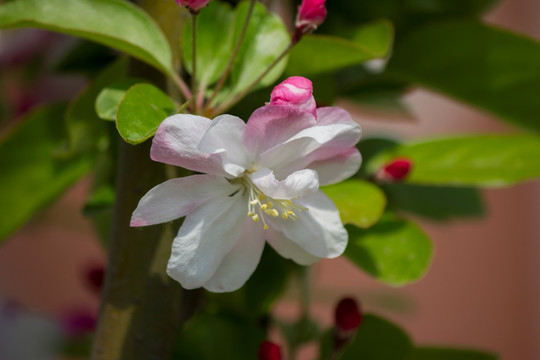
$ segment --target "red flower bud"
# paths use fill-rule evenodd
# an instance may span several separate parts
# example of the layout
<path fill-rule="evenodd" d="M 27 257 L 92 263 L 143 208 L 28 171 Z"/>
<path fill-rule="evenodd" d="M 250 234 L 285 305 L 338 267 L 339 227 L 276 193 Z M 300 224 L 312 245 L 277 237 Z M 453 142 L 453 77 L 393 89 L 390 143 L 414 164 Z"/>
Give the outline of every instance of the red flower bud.
<path fill-rule="evenodd" d="M 61 323 L 65 333 L 72 337 L 78 337 L 90 333 L 94 331 L 96 326 L 96 317 L 91 311 L 83 310 L 73 310 L 64 315 L 62 319 L 61 318 Z"/>
<path fill-rule="evenodd" d="M 280 346 L 274 343 L 267 341 L 266 341 L 260 344 L 258 355 L 259 360 L 281 360 L 282 358 Z"/>
<path fill-rule="evenodd" d="M 396 158 L 381 168 L 376 175 L 378 179 L 385 180 L 389 180 L 396 181 L 403 180 L 409 173 L 412 167 L 412 160 L 405 158 Z"/>
<path fill-rule="evenodd" d="M 360 311 L 359 307 L 356 301 L 352 298 L 343 298 L 338 304 L 335 311 L 335 323 L 338 330 L 344 332 L 350 332 L 355 331 L 362 321 L 362 315 Z"/>
<path fill-rule="evenodd" d="M 320 25 L 323 23 L 327 15 L 325 4 L 325 0 L 303 0 L 300 6 L 297 14 L 296 23 L 296 33 L 294 37 L 295 42 L 299 40 L 301 36 L 312 32 Z"/>
<path fill-rule="evenodd" d="M 92 266 L 87 269 L 85 273 L 85 281 L 88 286 L 95 294 L 100 295 L 103 286 L 105 273 L 105 268 L 100 265 Z"/>
<path fill-rule="evenodd" d="M 184 6 L 193 11 L 196 12 L 208 5 L 208 3 L 212 0 L 176 0 L 176 1 L 180 6 Z"/>

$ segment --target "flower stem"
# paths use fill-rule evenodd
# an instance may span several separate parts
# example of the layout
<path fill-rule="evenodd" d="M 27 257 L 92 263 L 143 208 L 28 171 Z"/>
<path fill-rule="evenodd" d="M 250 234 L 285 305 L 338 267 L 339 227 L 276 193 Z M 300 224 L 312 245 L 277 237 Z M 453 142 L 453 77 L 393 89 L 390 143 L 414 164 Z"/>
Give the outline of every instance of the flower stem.
<path fill-rule="evenodd" d="M 249 8 L 241 31 L 232 54 L 227 65 L 226 69 L 223 74 L 219 81 L 215 87 L 212 94 L 207 103 L 207 106 L 211 106 L 212 102 L 215 98 L 224 85 L 232 69 L 235 60 L 238 54 L 245 36 L 253 11 L 255 4 L 257 0 L 250 0 Z"/>
<path fill-rule="evenodd" d="M 192 69 L 191 80 L 192 96 L 195 97 L 197 96 L 197 61 L 196 63 L 197 57 L 196 50 L 197 46 L 196 42 L 197 38 L 197 27 L 198 13 L 192 12 Z M 193 113 L 197 115 L 198 108 L 196 99 L 193 99 L 192 103 L 193 109 Z"/>
<path fill-rule="evenodd" d="M 178 74 L 174 73 L 171 76 L 171 78 L 175 84 L 181 92 L 185 99 L 185 100 L 189 100 L 191 98 L 192 94 L 187 85 Z"/>
<path fill-rule="evenodd" d="M 245 89 L 234 97 L 223 103 L 219 106 L 212 112 L 212 117 L 222 113 L 237 103 L 252 91 L 255 86 L 259 84 L 264 77 L 288 54 L 295 44 L 296 43 L 291 42 L 277 58 L 268 66 L 266 70 L 262 73 Z"/>

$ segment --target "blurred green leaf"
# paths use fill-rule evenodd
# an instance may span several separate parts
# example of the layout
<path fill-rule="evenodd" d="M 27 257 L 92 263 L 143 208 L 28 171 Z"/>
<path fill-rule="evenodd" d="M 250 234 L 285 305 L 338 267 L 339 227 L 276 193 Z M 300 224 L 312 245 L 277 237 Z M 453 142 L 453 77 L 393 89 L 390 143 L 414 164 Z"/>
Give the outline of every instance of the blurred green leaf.
<path fill-rule="evenodd" d="M 388 161 L 397 157 L 409 158 L 413 164 L 412 169 L 405 182 L 421 184 L 458 185 L 469 186 L 486 186 L 495 187 L 509 185 L 522 181 L 540 177 L 540 137 L 532 135 L 476 135 L 463 137 L 445 138 L 400 145 L 383 152 L 366 164 L 367 170 L 371 173 L 375 172 Z"/>
<path fill-rule="evenodd" d="M 125 96 L 118 108 L 116 120 L 117 129 L 124 140 L 131 144 L 138 144 L 153 136 L 163 120 L 170 115 L 176 112 L 177 108 L 173 101 L 165 94 L 160 90 L 154 86 L 149 84 L 136 84 L 127 91 Z"/>
<path fill-rule="evenodd" d="M 138 83 L 146 83 L 147 81 L 143 79 L 133 78 L 126 78 L 112 83 L 101 90 L 95 101 L 95 111 L 101 120 L 106 120 L 115 121 L 118 108 L 126 93 L 129 88 Z"/>
<path fill-rule="evenodd" d="M 367 170 L 367 164 L 371 163 L 372 159 L 378 155 L 382 152 L 386 150 L 394 148 L 398 143 L 396 140 L 385 138 L 367 138 L 361 140 L 357 145 L 357 147 L 360 152 L 362 156 L 362 165 L 357 175 L 358 176 L 365 178 L 369 177 L 371 174 Z"/>
<path fill-rule="evenodd" d="M 405 360 L 412 347 L 411 341 L 407 334 L 401 329 L 395 325 L 377 316 L 368 314 L 364 316 L 363 320 L 357 332 L 356 336 L 350 344 L 346 346 L 340 358 L 342 360 L 356 360 L 360 359 L 379 360 Z"/>
<path fill-rule="evenodd" d="M 388 69 L 390 74 L 447 95 L 490 112 L 511 123 L 540 132 L 540 121 L 537 116 L 540 112 L 540 66 L 540 43 L 524 36 L 473 21 L 451 21 L 422 27 L 412 32 L 400 41 L 395 50 Z"/>
<path fill-rule="evenodd" d="M 17 0 L 0 6 L 0 28 L 27 27 L 35 27 L 77 36 L 100 43 L 127 53 L 159 69 L 168 75 L 173 73 L 171 52 L 167 40 L 154 20 L 139 8 L 126 1 L 116 0 Z"/>
<path fill-rule="evenodd" d="M 406 360 L 495 360 L 499 358 L 495 355 L 474 350 L 467 350 L 447 348 L 422 347 L 413 349 Z"/>
<path fill-rule="evenodd" d="M 80 40 L 73 49 L 72 49 L 62 58 L 58 62 L 54 67 L 54 71 L 62 73 L 71 72 L 84 74 L 90 77 L 94 76 L 111 63 L 118 57 L 118 54 L 112 49 L 90 41 Z"/>
<path fill-rule="evenodd" d="M 217 81 L 225 70 L 233 51 L 233 33 L 228 29 L 232 29 L 234 17 L 234 11 L 228 4 L 221 2 L 213 1 L 197 17 L 197 70 L 198 68 L 197 77 L 202 86 L 210 85 Z M 193 17 L 190 17 L 191 21 L 187 22 L 183 32 L 182 49 L 182 58 L 187 71 L 192 74 L 192 21 Z"/>
<path fill-rule="evenodd" d="M 0 179 L 0 187 L 2 202 L 2 207 L 0 211 L 0 239 L 4 239 L 28 220 L 38 211 L 50 203 L 71 185 L 89 171 L 91 166 L 91 157 L 59 157 L 56 151 L 59 145 L 65 141 L 65 135 L 62 130 L 63 125 L 62 120 L 66 105 L 57 105 L 31 112 L 12 132 L 0 140 L 0 168 L 2 172 Z"/>
<path fill-rule="evenodd" d="M 212 360 L 219 359 L 252 360 L 257 357 L 258 349 L 260 343 L 265 340 L 265 335 L 263 331 L 252 322 L 240 317 L 223 314 L 204 314 L 190 320 L 180 335 L 173 358 L 180 360 Z"/>
<path fill-rule="evenodd" d="M 410 221 L 397 218 L 390 214 L 385 214 L 381 220 L 369 229 L 360 229 L 350 225 L 345 226 L 349 233 L 349 243 L 345 252 L 346 257 L 370 275 L 387 284 L 396 286 L 403 285 L 419 280 L 426 272 L 432 256 L 432 245 L 430 239 L 417 225 Z"/>
<path fill-rule="evenodd" d="M 268 12 L 263 5 L 257 2 L 254 8 L 252 16 L 243 42 L 232 69 L 230 80 L 231 94 L 237 94 L 244 90 L 263 73 L 268 66 L 286 49 L 290 42 L 290 36 L 285 26 L 280 18 L 275 14 Z M 235 11 L 233 44 L 236 43 L 242 29 L 248 9 L 248 2 L 241 2 Z M 283 72 L 288 58 L 286 57 L 272 69 L 257 85 L 255 89 L 273 84 Z"/>
<path fill-rule="evenodd" d="M 291 53 L 286 69 L 286 73 L 290 75 L 296 75 L 311 76 L 322 73 L 335 71 L 342 68 L 359 64 L 371 59 L 380 58 L 384 58 L 388 53 L 391 47 L 393 38 L 393 29 L 391 23 L 384 21 L 378 21 L 355 29 L 349 35 L 349 40 L 337 37 L 322 35 L 314 35 L 304 36 L 300 42 L 296 44 Z"/>
<path fill-rule="evenodd" d="M 342 222 L 352 224 L 362 228 L 367 228 L 375 224 L 382 215 L 386 204 L 386 199 L 384 193 L 374 184 L 365 181 L 352 179 L 336 184 L 320 188 L 336 205 L 339 211 Z"/>
<path fill-rule="evenodd" d="M 74 152 L 80 152 L 95 151 L 101 146 L 108 145 L 107 130 L 107 124 L 100 120 L 97 115 L 94 106 L 97 96 L 104 87 L 117 80 L 125 76 L 127 69 L 127 59 L 120 59 L 109 66 L 99 73 L 91 84 L 80 93 L 77 97 L 73 99 L 68 108 L 65 115 L 69 138 L 69 151 Z"/>
<path fill-rule="evenodd" d="M 484 214 L 484 208 L 480 194 L 478 189 L 455 187 L 426 186 L 401 183 L 389 183 L 381 185 L 388 199 L 388 207 L 394 210 L 401 210 L 435 220 L 445 220 L 457 217 L 465 217 L 480 216 Z"/>

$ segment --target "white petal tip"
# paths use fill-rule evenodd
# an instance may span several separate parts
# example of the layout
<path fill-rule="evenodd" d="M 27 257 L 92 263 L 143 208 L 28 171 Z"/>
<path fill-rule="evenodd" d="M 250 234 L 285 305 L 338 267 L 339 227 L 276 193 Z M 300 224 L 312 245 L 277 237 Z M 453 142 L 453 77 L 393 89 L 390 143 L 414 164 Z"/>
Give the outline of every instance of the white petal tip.
<path fill-rule="evenodd" d="M 132 219 L 130 222 L 130 227 L 138 227 L 147 226 L 148 224 L 144 221 L 140 219 Z"/>

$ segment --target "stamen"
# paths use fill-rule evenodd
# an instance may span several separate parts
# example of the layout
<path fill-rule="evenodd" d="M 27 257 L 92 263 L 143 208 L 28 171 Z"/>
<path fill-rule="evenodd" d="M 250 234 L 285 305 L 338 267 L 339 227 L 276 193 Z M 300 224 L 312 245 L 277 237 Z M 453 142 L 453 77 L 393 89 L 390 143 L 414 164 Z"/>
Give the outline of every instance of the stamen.
<path fill-rule="evenodd" d="M 251 216 L 251 217 L 254 222 L 258 222 L 259 220 L 260 219 L 258 214 L 255 214 Z"/>

